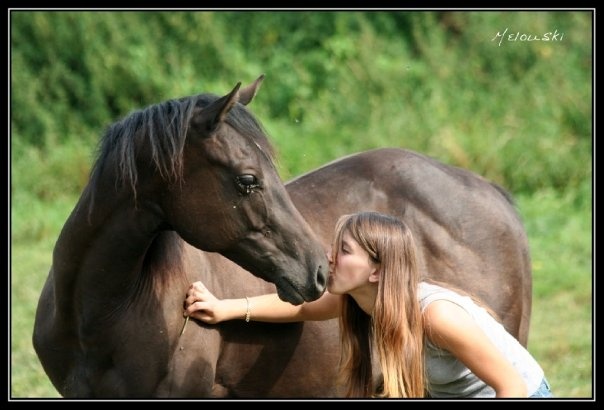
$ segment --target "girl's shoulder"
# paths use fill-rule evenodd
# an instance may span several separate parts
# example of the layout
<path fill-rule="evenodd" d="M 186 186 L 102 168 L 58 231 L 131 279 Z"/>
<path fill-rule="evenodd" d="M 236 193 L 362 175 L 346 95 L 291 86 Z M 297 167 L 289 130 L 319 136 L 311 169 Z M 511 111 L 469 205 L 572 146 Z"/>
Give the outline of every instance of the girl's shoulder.
<path fill-rule="evenodd" d="M 465 305 L 463 296 L 452 290 L 440 285 L 423 281 L 425 282 L 420 282 L 418 292 L 418 297 L 422 311 L 424 311 L 429 304 L 437 300 L 446 300 L 456 304 Z"/>

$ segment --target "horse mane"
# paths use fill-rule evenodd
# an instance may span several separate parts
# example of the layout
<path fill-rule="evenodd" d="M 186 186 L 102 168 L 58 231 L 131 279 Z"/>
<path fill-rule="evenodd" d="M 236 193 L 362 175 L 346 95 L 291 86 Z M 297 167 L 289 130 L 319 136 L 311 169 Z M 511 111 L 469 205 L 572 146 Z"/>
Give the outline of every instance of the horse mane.
<path fill-rule="evenodd" d="M 138 180 L 137 158 L 143 147 L 150 150 L 152 158 L 149 159 L 163 178 L 171 182 L 178 182 L 182 180 L 183 152 L 190 121 L 196 107 L 203 108 L 220 98 L 212 94 L 201 94 L 199 95 L 168 100 L 131 113 L 121 120 L 109 126 L 101 140 L 97 152 L 97 157 L 91 172 L 89 187 L 91 198 L 91 209 L 94 202 L 94 194 L 104 169 L 110 159 L 115 158 L 114 163 L 116 174 L 116 188 L 129 185 L 136 201 L 136 188 Z M 230 111 L 224 121 L 242 135 L 249 137 L 261 148 L 269 161 L 273 163 L 274 152 L 261 124 L 243 105 L 238 103 Z"/>

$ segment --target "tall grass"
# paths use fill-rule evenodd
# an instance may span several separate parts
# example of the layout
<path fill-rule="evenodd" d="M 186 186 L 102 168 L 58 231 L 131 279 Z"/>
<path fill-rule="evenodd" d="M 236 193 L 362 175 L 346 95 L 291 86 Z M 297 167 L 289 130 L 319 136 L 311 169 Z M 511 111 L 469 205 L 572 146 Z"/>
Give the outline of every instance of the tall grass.
<path fill-rule="evenodd" d="M 557 397 L 594 397 L 594 370 L 593 366 L 595 347 L 593 343 L 594 307 L 594 273 L 592 269 L 593 247 L 592 236 L 591 181 L 584 181 L 577 195 L 561 194 L 551 190 L 543 190 L 531 196 L 520 196 L 518 200 L 530 241 L 533 272 L 533 305 L 529 343 L 529 349 L 542 365 Z"/>

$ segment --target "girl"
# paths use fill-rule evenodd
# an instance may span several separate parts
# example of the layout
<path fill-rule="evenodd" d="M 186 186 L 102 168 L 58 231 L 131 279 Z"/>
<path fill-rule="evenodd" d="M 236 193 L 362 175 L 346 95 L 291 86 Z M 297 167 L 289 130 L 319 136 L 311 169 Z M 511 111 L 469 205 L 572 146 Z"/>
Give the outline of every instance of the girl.
<path fill-rule="evenodd" d="M 330 274 L 327 292 L 318 300 L 297 306 L 281 301 L 276 294 L 265 295 L 241 299 L 216 299 L 201 282 L 193 283 L 187 293 L 184 315 L 212 324 L 231 319 L 240 319 L 273 322 L 340 319 L 342 351 L 341 373 L 346 384 L 348 397 L 401 397 L 405 398 L 430 397 L 458 398 L 513 397 L 552 397 L 544 372 L 527 350 L 482 306 L 469 297 L 426 280 L 420 281 L 415 245 L 411 232 L 403 222 L 393 217 L 373 212 L 363 212 L 341 217 L 337 224 L 330 260 Z M 379 360 L 383 380 L 380 386 L 373 386 L 371 358 L 374 353 Z"/>

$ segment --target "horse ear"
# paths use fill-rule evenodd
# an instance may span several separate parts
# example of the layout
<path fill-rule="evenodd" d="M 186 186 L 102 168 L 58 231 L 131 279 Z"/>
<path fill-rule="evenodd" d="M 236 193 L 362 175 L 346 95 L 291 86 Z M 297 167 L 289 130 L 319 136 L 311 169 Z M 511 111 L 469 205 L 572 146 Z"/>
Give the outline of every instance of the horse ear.
<path fill-rule="evenodd" d="M 239 90 L 242 82 L 239 82 L 230 93 L 220 98 L 209 105 L 192 118 L 191 125 L 200 131 L 206 133 L 210 133 L 215 130 L 220 123 L 224 121 L 228 113 L 239 100 Z"/>
<path fill-rule="evenodd" d="M 253 99 L 257 93 L 264 78 L 264 73 L 251 84 L 247 86 L 240 91 L 240 98 L 239 102 L 244 105 L 248 105 Z"/>

